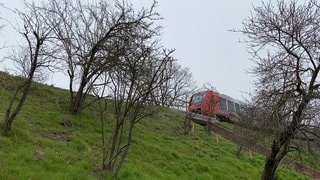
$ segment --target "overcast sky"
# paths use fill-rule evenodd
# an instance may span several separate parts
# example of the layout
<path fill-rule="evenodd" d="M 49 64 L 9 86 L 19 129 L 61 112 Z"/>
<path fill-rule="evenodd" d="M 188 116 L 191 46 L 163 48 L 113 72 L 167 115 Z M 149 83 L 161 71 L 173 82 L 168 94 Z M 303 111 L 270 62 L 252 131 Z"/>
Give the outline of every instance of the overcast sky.
<path fill-rule="evenodd" d="M 163 23 L 164 28 L 163 40 L 166 46 L 176 48 L 175 56 L 183 66 L 189 67 L 194 77 L 198 84 L 209 83 L 216 87 L 218 91 L 238 99 L 242 99 L 243 92 L 248 92 L 252 87 L 251 83 L 253 79 L 246 71 L 252 67 L 252 63 L 246 49 L 246 45 L 238 42 L 244 37 L 241 34 L 227 31 L 230 29 L 237 29 L 241 28 L 243 20 L 250 15 L 253 3 L 260 2 L 256 0 L 240 0 L 242 1 L 230 0 L 217 1 L 209 0 L 184 0 L 183 3 L 177 1 L 161 0 L 159 3 L 159 11 L 165 19 Z"/>
<path fill-rule="evenodd" d="M 162 37 L 163 43 L 166 48 L 176 48 L 174 56 L 182 66 L 189 67 L 195 80 L 200 85 L 205 83 L 209 83 L 216 87 L 219 92 L 241 100 L 243 94 L 253 88 L 251 83 L 253 79 L 246 71 L 252 67 L 252 63 L 249 55 L 246 50 L 246 45 L 238 42 L 242 38 L 242 34 L 230 32 L 227 29 L 239 29 L 243 20 L 250 15 L 250 11 L 252 10 L 252 6 L 260 2 L 256 0 L 225 0 L 221 1 L 215 0 L 159 0 L 157 10 L 163 18 L 160 24 L 164 27 Z M 48 83 L 67 88 L 68 82 L 59 81 L 60 76 L 54 76 L 54 79 L 48 80 Z M 22 5 L 20 0 L 0 0 L 9 7 L 18 8 Z M 10 30 L 5 30 L 0 37 L 8 43 L 14 39 L 17 41 Z M 138 3 L 138 5 L 148 6 L 148 0 L 132 0 L 133 3 Z M 0 11 L 0 16 L 10 19 L 10 15 Z M 3 62 L 0 67 L 2 71 L 6 66 Z M 3 56 L 4 52 L 1 52 L 0 55 Z"/>

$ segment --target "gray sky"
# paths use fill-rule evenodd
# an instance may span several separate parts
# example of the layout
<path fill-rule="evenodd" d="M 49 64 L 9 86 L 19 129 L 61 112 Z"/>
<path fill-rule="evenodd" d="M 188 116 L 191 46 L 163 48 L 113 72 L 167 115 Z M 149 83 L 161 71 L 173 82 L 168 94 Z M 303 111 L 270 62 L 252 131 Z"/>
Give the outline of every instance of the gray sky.
<path fill-rule="evenodd" d="M 157 10 L 164 19 L 160 23 L 164 27 L 162 37 L 163 43 L 166 48 L 176 48 L 174 56 L 182 66 L 189 67 L 198 85 L 209 83 L 216 87 L 219 92 L 241 100 L 243 94 L 253 88 L 251 84 L 253 78 L 245 72 L 252 66 L 249 55 L 246 50 L 246 45 L 238 42 L 242 38 L 242 34 L 230 32 L 227 29 L 239 29 L 243 20 L 249 15 L 253 4 L 260 1 L 248 0 L 225 0 L 221 1 L 215 0 L 179 0 L 159 0 Z M 0 43 L 4 40 L 9 44 L 13 44 L 18 40 L 12 30 L 5 29 L 0 36 Z M 60 81 L 61 75 L 54 75 L 52 79 L 48 80 L 48 83 L 67 88 L 68 82 Z M 21 7 L 21 0 L 0 0 L 9 7 L 17 8 Z M 132 2 L 139 5 L 147 6 L 150 0 L 132 0 Z M 0 11 L 0 16 L 13 20 L 10 14 Z M 8 68 L 8 64 L 2 63 L 0 69 Z M 3 49 L 0 53 L 0 59 L 4 56 Z"/>
<path fill-rule="evenodd" d="M 252 87 L 251 82 L 253 79 L 246 71 L 253 66 L 249 55 L 246 50 L 246 45 L 238 42 L 243 36 L 238 33 L 229 32 L 228 29 L 237 29 L 241 28 L 243 20 L 250 15 L 253 3 L 260 2 L 252 0 L 225 0 L 221 1 L 213 0 L 189 0 L 179 1 L 161 0 L 159 3 L 159 11 L 164 18 L 163 26 L 165 27 L 163 37 L 166 47 L 176 48 L 175 56 L 183 66 L 189 67 L 194 77 L 198 84 L 209 83 L 216 87 L 218 91 L 238 99 L 242 99 L 243 92 L 248 92 Z"/>

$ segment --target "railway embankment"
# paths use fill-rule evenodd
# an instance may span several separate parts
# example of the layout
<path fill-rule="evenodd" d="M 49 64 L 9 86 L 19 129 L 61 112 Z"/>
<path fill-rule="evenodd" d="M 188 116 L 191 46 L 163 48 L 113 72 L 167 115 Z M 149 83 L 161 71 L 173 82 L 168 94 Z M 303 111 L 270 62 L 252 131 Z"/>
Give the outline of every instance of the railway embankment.
<path fill-rule="evenodd" d="M 260 145 L 250 140 L 244 139 L 239 135 L 221 126 L 217 123 L 211 123 L 207 125 L 210 130 L 215 133 L 220 135 L 222 137 L 238 145 L 245 145 L 245 148 L 258 153 L 266 155 L 269 154 L 270 150 L 268 147 Z M 306 175 L 314 179 L 320 179 L 320 171 L 316 169 L 301 163 L 287 156 L 280 162 L 288 165 L 301 173 Z"/>

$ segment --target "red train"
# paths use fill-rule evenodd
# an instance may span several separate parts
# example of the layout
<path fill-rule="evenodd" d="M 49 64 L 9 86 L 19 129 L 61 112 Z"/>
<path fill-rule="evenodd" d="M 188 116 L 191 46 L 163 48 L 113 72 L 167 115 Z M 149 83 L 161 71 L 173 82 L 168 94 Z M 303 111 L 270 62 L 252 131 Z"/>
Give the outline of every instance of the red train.
<path fill-rule="evenodd" d="M 208 116 L 216 117 L 221 120 L 223 121 L 234 122 L 238 122 L 241 120 L 240 115 L 242 111 L 242 104 L 241 102 L 223 94 L 221 94 L 215 91 L 207 90 L 209 91 L 200 92 L 195 94 L 191 96 L 188 107 L 188 111 L 190 112 L 202 114 Z"/>

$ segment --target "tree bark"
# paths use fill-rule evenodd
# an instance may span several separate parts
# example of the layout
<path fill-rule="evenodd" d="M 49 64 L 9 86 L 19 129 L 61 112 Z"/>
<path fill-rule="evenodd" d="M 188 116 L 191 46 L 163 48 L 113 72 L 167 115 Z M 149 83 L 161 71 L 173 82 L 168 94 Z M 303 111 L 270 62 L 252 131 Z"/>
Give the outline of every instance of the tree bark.
<path fill-rule="evenodd" d="M 77 92 L 76 93 L 75 97 L 74 94 L 71 89 L 70 92 L 70 97 L 69 112 L 72 114 L 78 114 L 80 111 L 83 104 L 84 99 L 86 94 L 85 94 L 84 90 L 86 85 L 87 85 L 87 80 L 83 78 L 86 78 L 84 77 L 83 76 L 79 87 Z"/>
<path fill-rule="evenodd" d="M 289 149 L 290 140 L 291 140 L 294 135 L 294 131 L 290 128 L 292 127 L 290 125 L 285 131 L 280 134 L 278 139 L 273 141 L 273 142 L 270 154 L 268 156 L 265 163 L 264 170 L 261 177 L 262 180 L 270 180 L 277 179 L 275 175 L 277 168 L 280 162 L 287 153 Z"/>
<path fill-rule="evenodd" d="M 280 150 L 280 147 L 276 147 L 278 148 L 272 148 L 271 152 L 267 158 L 266 161 L 264 168 L 264 170 L 261 177 L 262 180 L 271 180 L 276 179 L 275 173 L 281 159 L 277 158 L 278 154 Z M 274 143 L 275 145 L 275 142 Z"/>
<path fill-rule="evenodd" d="M 69 111 L 71 114 L 75 114 L 74 115 L 79 113 L 80 111 L 83 100 L 83 92 L 78 91 L 76 94 L 77 95 L 72 98 L 69 99 L 71 99 L 69 107 Z"/>
<path fill-rule="evenodd" d="M 12 114 L 11 112 L 14 101 L 19 91 L 19 89 L 17 89 L 10 102 L 10 104 L 7 110 L 2 128 L 4 136 L 5 135 L 7 135 L 11 128 L 13 121 L 20 111 L 26 99 L 31 87 L 32 79 L 34 73 L 31 73 L 29 78 L 22 87 L 23 87 L 22 95 L 20 99 L 19 100 L 18 104 Z"/>

